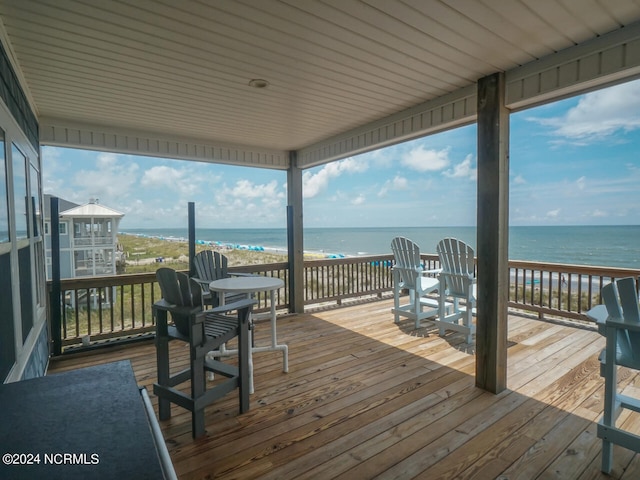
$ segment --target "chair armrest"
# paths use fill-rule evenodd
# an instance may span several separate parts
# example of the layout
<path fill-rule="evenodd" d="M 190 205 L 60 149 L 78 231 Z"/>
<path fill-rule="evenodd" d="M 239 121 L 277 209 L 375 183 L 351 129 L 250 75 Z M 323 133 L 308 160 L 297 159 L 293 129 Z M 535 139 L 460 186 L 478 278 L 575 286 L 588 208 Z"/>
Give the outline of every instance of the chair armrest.
<path fill-rule="evenodd" d="M 197 277 L 192 277 L 190 278 L 199 284 L 204 288 L 205 286 L 207 291 L 208 290 L 208 286 L 210 282 L 211 281 L 201 279 Z"/>
<path fill-rule="evenodd" d="M 199 306 L 194 307 L 190 306 L 176 306 L 178 305 L 168 303 L 165 299 L 161 299 L 154 303 L 153 307 L 157 309 L 171 312 L 172 314 L 183 315 L 189 315 L 200 312 L 203 309 Z"/>
<path fill-rule="evenodd" d="M 232 277 L 251 277 L 260 276 L 260 275 L 252 273 L 238 272 L 229 272 L 229 276 Z"/>
<path fill-rule="evenodd" d="M 435 274 L 436 275 L 442 272 L 442 268 L 440 268 L 436 269 L 424 270 L 422 272 L 423 276 L 424 274 L 433 275 Z"/>
<path fill-rule="evenodd" d="M 402 270 L 414 272 L 416 274 L 423 274 L 421 273 L 425 271 L 421 268 L 414 268 L 397 266 L 397 265 L 391 268 L 391 270 L 395 272 Z"/>
<path fill-rule="evenodd" d="M 608 316 L 608 313 L 605 305 L 596 305 L 596 306 L 584 313 L 590 320 L 594 321 L 598 324 L 605 322 Z"/>
<path fill-rule="evenodd" d="M 636 332 L 640 332 L 640 323 L 633 323 L 625 322 L 620 319 L 616 319 L 608 317 L 604 323 L 605 330 L 606 329 L 612 328 L 631 331 Z"/>
<path fill-rule="evenodd" d="M 235 302 L 219 306 L 204 312 L 209 313 L 221 314 L 236 310 L 240 310 L 257 304 L 256 300 L 250 298 L 246 298 Z"/>
<path fill-rule="evenodd" d="M 171 304 L 168 302 L 163 298 L 162 298 L 154 303 L 154 307 L 159 309 L 166 310 L 167 310 L 178 307 L 174 304 Z"/>
<path fill-rule="evenodd" d="M 597 305 L 585 313 L 585 316 L 590 320 L 594 321 L 597 327 L 598 331 L 601 335 L 606 336 L 606 321 L 608 317 L 608 313 L 605 305 Z"/>
<path fill-rule="evenodd" d="M 454 273 L 450 272 L 442 271 L 442 269 L 439 273 L 439 275 L 452 277 L 461 278 L 470 282 L 471 283 L 475 283 L 477 282 L 477 278 L 471 274 Z"/>

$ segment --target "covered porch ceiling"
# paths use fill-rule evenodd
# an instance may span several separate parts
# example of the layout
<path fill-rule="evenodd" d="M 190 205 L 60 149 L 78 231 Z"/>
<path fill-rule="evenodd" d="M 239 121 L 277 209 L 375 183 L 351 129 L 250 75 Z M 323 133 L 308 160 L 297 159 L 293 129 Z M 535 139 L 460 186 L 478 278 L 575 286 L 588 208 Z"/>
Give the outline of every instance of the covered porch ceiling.
<path fill-rule="evenodd" d="M 640 72 L 640 0 L 234 0 L 205 1 L 185 0 L 0 0 L 0 36 L 39 122 L 41 144 L 280 169 L 289 169 L 293 150 L 298 168 L 306 168 L 372 149 L 475 121 L 477 80 L 499 71 L 506 72 L 506 106 L 517 109 L 632 78 Z M 249 86 L 255 78 L 269 82 L 265 89 Z"/>

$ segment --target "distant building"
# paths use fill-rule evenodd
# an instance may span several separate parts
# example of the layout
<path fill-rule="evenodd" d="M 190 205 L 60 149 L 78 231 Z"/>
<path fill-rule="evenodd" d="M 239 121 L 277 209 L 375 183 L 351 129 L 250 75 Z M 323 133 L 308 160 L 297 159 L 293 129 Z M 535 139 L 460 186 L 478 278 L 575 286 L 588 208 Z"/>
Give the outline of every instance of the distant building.
<path fill-rule="evenodd" d="M 122 252 L 118 252 L 117 237 L 119 223 L 124 214 L 108 207 L 99 204 L 97 199 L 91 199 L 88 204 L 80 205 L 59 198 L 60 237 L 60 266 L 61 278 L 68 278 L 105 275 L 115 275 L 117 271 L 117 265 L 121 260 Z M 52 276 L 50 195 L 44 195 L 45 199 L 44 205 L 45 217 L 45 251 L 47 274 L 48 280 Z"/>

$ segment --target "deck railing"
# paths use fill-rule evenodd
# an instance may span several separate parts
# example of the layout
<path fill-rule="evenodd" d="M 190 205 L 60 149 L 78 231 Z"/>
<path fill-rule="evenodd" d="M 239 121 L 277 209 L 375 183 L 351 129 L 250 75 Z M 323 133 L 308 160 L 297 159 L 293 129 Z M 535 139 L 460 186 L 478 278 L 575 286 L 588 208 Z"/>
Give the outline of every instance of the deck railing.
<path fill-rule="evenodd" d="M 585 313 L 594 306 L 601 303 L 601 291 L 602 287 L 613 280 L 632 276 L 636 281 L 636 290 L 640 284 L 640 269 L 630 269 L 547 263 L 519 261 L 509 261 L 511 276 L 509 298 L 509 307 L 517 309 L 537 312 L 540 317 L 548 315 L 580 320 L 587 320 Z"/>
<path fill-rule="evenodd" d="M 83 340 L 93 342 L 116 338 L 125 338 L 153 332 L 155 328 L 150 306 L 161 297 L 154 273 L 67 279 L 61 281 L 62 315 L 61 344 L 65 347 L 82 345 Z M 614 279 L 632 276 L 640 283 L 640 269 L 627 269 L 516 261 L 510 261 L 510 274 L 509 307 L 517 310 L 535 312 L 541 317 L 553 316 L 587 321 L 585 312 L 601 302 L 600 291 L 603 285 Z M 391 270 L 393 263 L 393 255 L 374 256 L 304 261 L 304 305 L 340 304 L 347 299 L 368 299 L 381 297 L 392 292 L 393 284 Z M 281 311 L 289 308 L 288 275 L 288 263 L 281 263 L 232 267 L 231 271 L 257 274 L 281 278 L 285 283 L 284 287 L 275 292 L 276 308 Z M 268 294 L 258 292 L 256 312 L 265 312 L 269 310 Z M 439 268 L 438 255 L 422 255 L 426 269 Z"/>

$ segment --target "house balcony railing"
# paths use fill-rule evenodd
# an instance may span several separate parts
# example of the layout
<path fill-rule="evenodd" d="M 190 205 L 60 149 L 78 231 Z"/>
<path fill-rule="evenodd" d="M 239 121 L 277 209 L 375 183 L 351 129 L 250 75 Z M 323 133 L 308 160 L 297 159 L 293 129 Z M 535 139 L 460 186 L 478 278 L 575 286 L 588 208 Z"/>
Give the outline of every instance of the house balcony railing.
<path fill-rule="evenodd" d="M 114 237 L 110 234 L 106 236 L 101 236 L 93 235 L 95 236 L 75 237 L 73 239 L 73 244 L 75 248 L 82 247 L 91 247 L 98 246 L 102 247 L 107 246 L 114 246 Z"/>
<path fill-rule="evenodd" d="M 94 345 L 99 341 L 128 338 L 152 333 L 156 329 L 150 306 L 162 296 L 154 273 L 147 273 L 67 279 L 61 281 L 61 326 L 58 339 L 62 347 L 80 346 L 88 340 Z M 601 302 L 600 293 L 602 286 L 614 279 L 631 276 L 640 282 L 640 269 L 628 269 L 517 261 L 510 261 L 509 308 L 536 313 L 541 319 L 548 316 L 585 321 L 589 321 L 584 313 Z M 339 305 L 348 300 L 376 299 L 391 294 L 393 286 L 391 271 L 393 264 L 393 255 L 374 256 L 304 261 L 304 304 L 308 306 Z M 276 310 L 289 311 L 288 281 L 289 277 L 288 262 L 268 264 L 233 267 L 231 271 L 259 274 L 283 279 L 286 286 L 275 292 Z M 256 312 L 267 312 L 269 308 L 268 294 L 258 292 Z M 439 264 L 437 255 L 421 255 L 426 269 L 437 269 Z"/>

